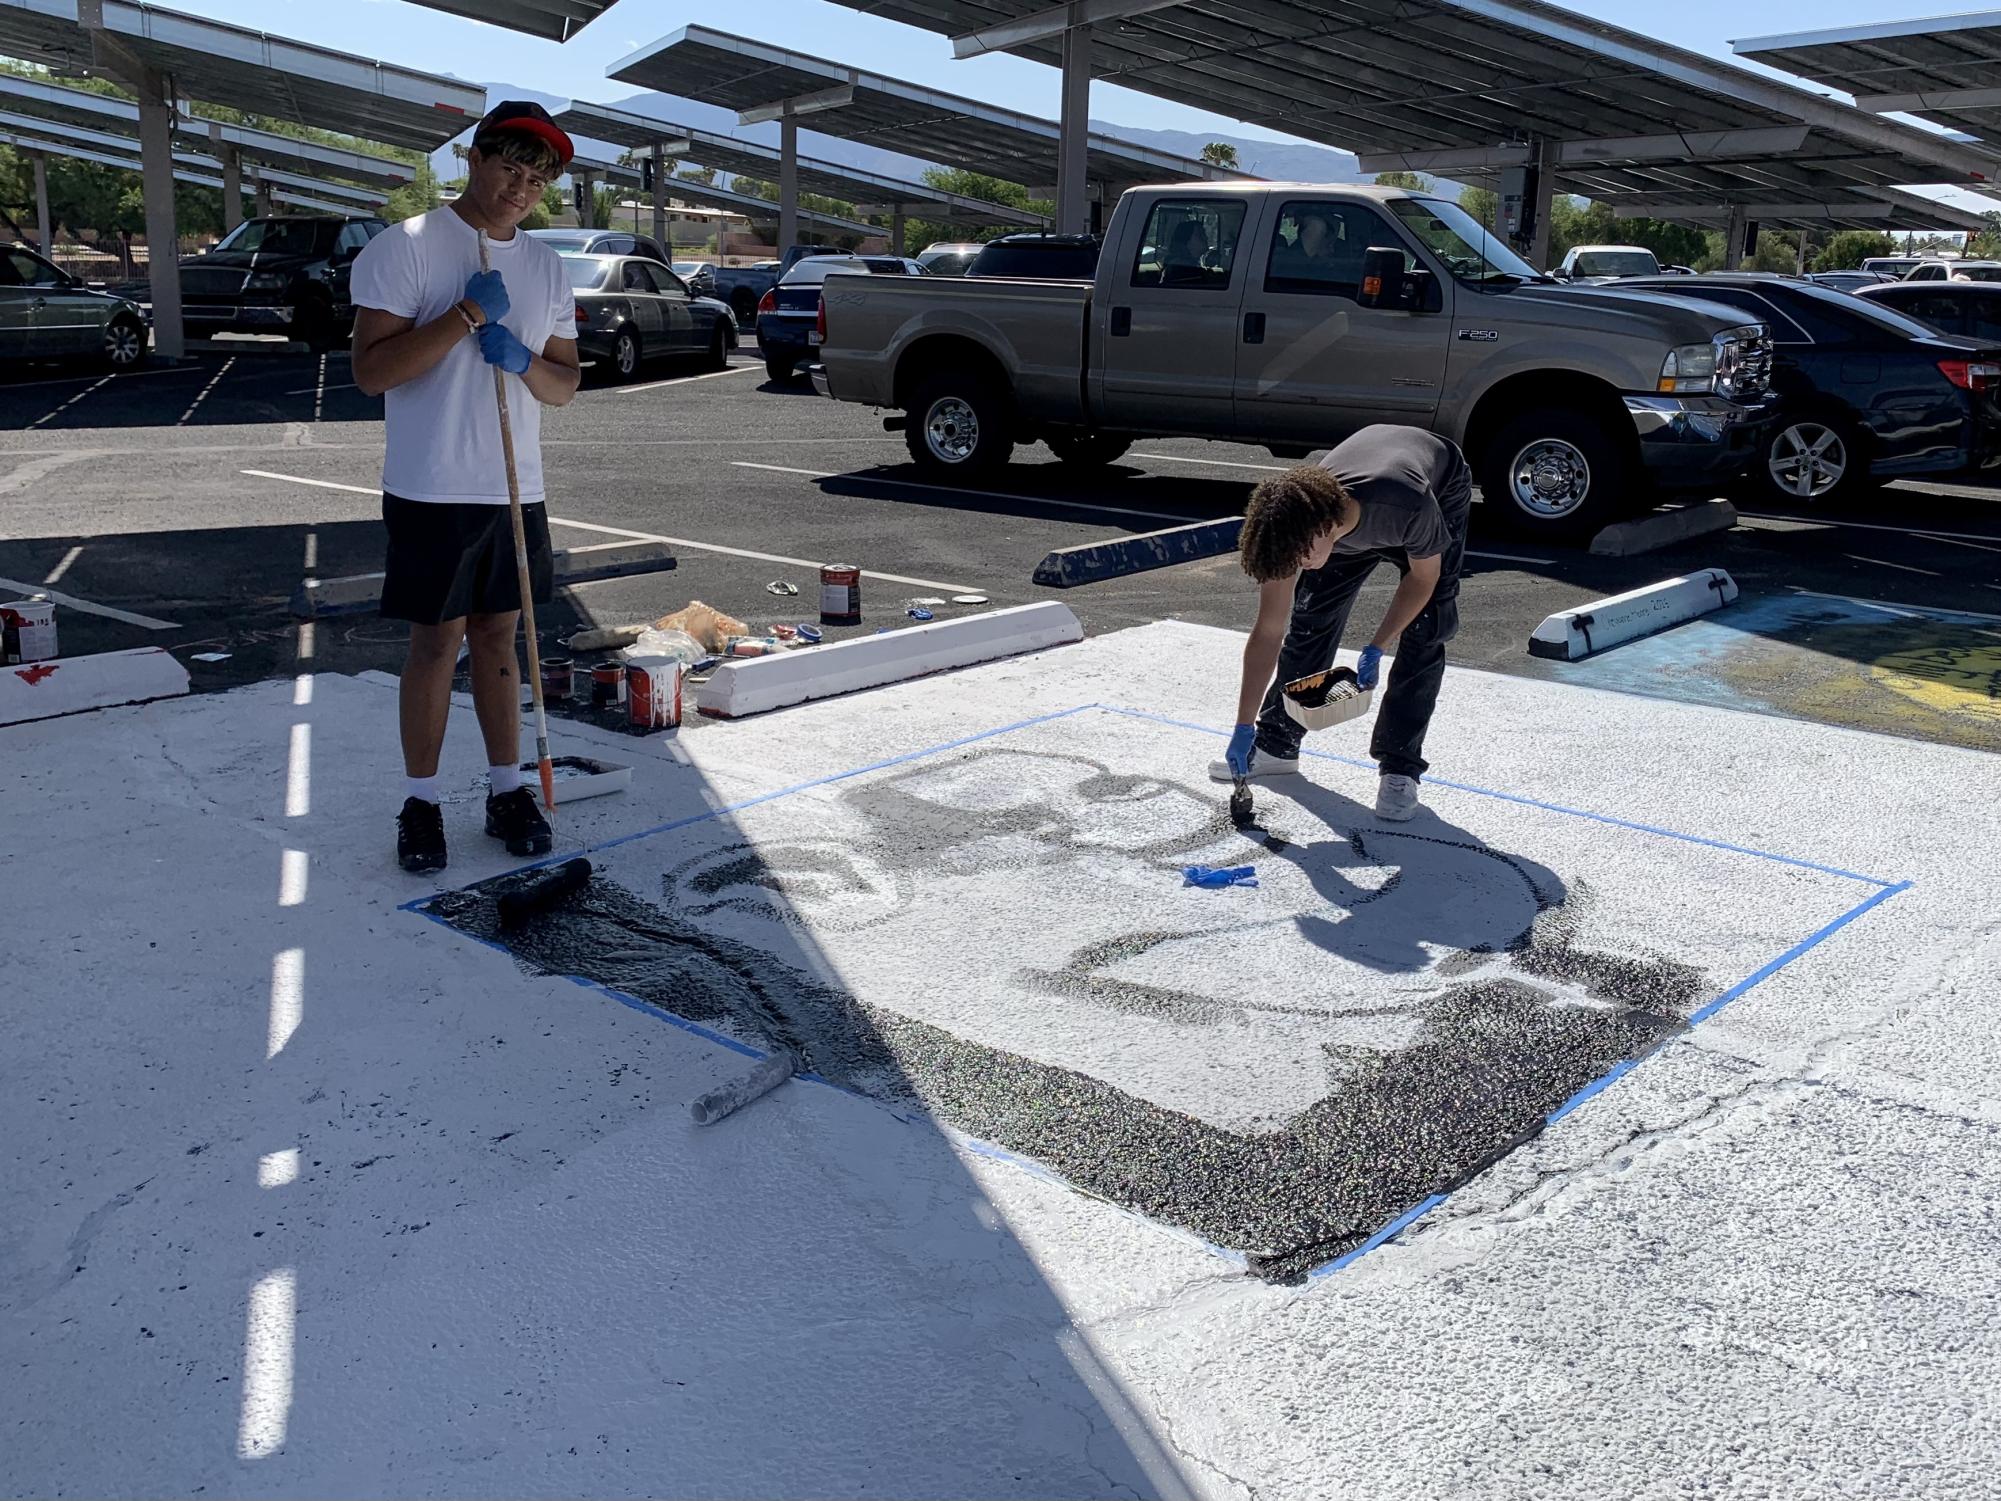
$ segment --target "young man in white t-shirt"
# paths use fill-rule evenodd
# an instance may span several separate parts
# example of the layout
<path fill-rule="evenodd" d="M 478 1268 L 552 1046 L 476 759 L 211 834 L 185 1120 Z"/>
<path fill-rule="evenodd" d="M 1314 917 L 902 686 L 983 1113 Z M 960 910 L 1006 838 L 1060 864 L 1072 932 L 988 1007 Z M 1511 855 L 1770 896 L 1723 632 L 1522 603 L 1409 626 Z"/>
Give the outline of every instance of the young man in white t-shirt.
<path fill-rule="evenodd" d="M 515 643 L 521 602 L 492 367 L 503 370 L 535 600 L 545 603 L 554 593 L 539 440 L 540 406 L 568 404 L 580 383 L 573 294 L 558 254 L 517 227 L 573 156 L 573 145 L 540 105 L 508 101 L 492 109 L 475 130 L 464 192 L 453 204 L 393 225 L 370 242 L 354 263 L 350 279 L 356 316 L 352 366 L 360 390 L 387 396 L 382 510 L 389 537 L 380 613 L 411 623 L 410 647 L 399 690 L 401 739 L 408 785 L 398 824 L 398 859 L 408 872 L 439 871 L 447 862 L 437 770 L 460 643 L 469 643 L 472 689 L 490 769 L 485 829 L 519 857 L 548 852 L 552 834 L 520 774 L 520 682 Z M 492 269 L 479 269 L 483 234 Z"/>

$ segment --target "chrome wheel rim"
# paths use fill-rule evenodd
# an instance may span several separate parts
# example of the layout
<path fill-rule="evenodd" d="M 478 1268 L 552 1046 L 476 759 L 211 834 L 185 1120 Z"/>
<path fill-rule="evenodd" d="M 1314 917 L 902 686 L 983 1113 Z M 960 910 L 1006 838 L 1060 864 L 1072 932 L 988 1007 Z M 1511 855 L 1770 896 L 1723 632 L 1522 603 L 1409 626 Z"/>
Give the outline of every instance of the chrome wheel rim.
<path fill-rule="evenodd" d="M 618 341 L 615 352 L 616 365 L 621 374 L 632 374 L 637 364 L 637 350 L 635 341 L 628 335 L 622 335 Z"/>
<path fill-rule="evenodd" d="M 1584 504 L 1593 482 L 1589 462 L 1579 448 L 1565 440 L 1550 438 L 1531 442 L 1517 454 L 1510 469 L 1510 488 L 1517 507 L 1536 517 L 1552 519 L 1569 516 Z"/>
<path fill-rule="evenodd" d="M 119 323 L 109 326 L 106 335 L 106 350 L 108 359 L 115 365 L 128 365 L 136 362 L 141 351 L 142 341 L 139 331 L 128 324 Z"/>
<path fill-rule="evenodd" d="M 1804 421 L 1787 426 L 1774 440 L 1768 453 L 1768 471 L 1776 488 L 1794 498 L 1811 500 L 1825 497 L 1840 485 L 1850 462 L 1838 431 L 1818 422 Z"/>
<path fill-rule="evenodd" d="M 970 458 L 977 448 L 979 440 L 979 421 L 973 407 L 961 397 L 944 397 L 933 403 L 926 417 L 925 426 L 927 444 L 933 454 L 946 463 L 960 463 Z"/>

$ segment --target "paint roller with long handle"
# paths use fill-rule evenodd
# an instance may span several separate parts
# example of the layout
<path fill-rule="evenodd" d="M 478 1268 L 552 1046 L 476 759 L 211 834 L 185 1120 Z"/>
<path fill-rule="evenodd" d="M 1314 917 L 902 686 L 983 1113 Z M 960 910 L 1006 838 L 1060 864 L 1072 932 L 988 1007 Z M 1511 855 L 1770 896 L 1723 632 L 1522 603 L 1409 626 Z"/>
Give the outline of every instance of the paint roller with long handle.
<path fill-rule="evenodd" d="M 515 548 L 522 618 L 528 646 L 526 657 L 535 721 L 538 766 L 544 806 L 553 821 L 555 805 L 553 769 L 539 659 L 529 557 L 505 385 L 506 372 L 497 365 L 492 367 Z M 487 234 L 483 229 L 478 233 L 482 273 L 490 269 Z"/>

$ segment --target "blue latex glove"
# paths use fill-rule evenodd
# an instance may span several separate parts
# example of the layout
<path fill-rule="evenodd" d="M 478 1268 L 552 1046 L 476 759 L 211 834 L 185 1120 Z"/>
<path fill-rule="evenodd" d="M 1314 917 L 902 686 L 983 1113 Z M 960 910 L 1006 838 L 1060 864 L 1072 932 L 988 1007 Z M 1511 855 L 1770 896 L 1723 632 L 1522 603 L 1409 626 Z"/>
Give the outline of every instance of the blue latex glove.
<path fill-rule="evenodd" d="M 1237 725 L 1230 739 L 1226 752 L 1226 760 L 1233 774 L 1237 776 L 1245 776 L 1249 774 L 1254 752 L 1256 728 L 1254 722 Z"/>
<path fill-rule="evenodd" d="M 464 298 L 473 301 L 481 310 L 486 323 L 496 323 L 509 313 L 511 304 L 500 272 L 489 270 L 474 274 L 466 284 Z"/>
<path fill-rule="evenodd" d="M 1184 884 L 1211 889 L 1222 889 L 1234 886 L 1245 886 L 1254 888 L 1259 885 L 1254 866 L 1249 865 L 1231 868 L 1191 865 L 1184 868 Z"/>
<path fill-rule="evenodd" d="M 482 325 L 477 334 L 482 355 L 486 362 L 517 376 L 525 373 L 532 361 L 531 352 L 504 324 L 494 322 Z"/>
<path fill-rule="evenodd" d="M 1372 643 L 1361 649 L 1356 669 L 1358 684 L 1365 689 L 1372 689 L 1377 686 L 1383 653 L 1381 649 Z"/>

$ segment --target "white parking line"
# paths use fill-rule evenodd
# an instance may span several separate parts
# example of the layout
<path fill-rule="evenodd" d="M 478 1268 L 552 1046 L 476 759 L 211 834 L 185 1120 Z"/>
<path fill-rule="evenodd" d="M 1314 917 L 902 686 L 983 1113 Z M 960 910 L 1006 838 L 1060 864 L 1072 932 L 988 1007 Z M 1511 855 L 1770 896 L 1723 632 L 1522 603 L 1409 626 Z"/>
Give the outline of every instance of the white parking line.
<path fill-rule="evenodd" d="M 115 377 L 106 374 L 97 381 L 47 413 L 31 425 L 31 429 L 39 428 L 84 399 Z"/>
<path fill-rule="evenodd" d="M 1909 536 L 1922 533 L 1925 537 L 1961 541 L 1994 543 L 2001 542 L 2001 535 L 1989 534 L 1969 534 L 1940 531 L 1908 525 L 1901 526 L 1877 523 L 1866 523 L 1841 520 L 1825 517 L 1764 513 L 1740 512 L 1740 519 L 1784 522 L 1810 526 L 1831 527 L 1889 532 Z"/>
<path fill-rule="evenodd" d="M 82 543 L 71 547 L 43 581 L 44 586 L 52 586 L 60 581 L 84 550 Z"/>
<path fill-rule="evenodd" d="M 230 356 L 223 364 L 210 381 L 197 396 L 178 420 L 177 426 L 186 425 L 199 407 L 227 374 L 238 357 Z"/>
<path fill-rule="evenodd" d="M 1850 553 L 1844 553 L 1843 557 L 1873 566 L 1914 573 L 1924 576 L 1936 578 L 1942 576 L 1936 571 Z"/>
<path fill-rule="evenodd" d="M 658 380 L 641 384 L 616 387 L 610 389 L 606 394 L 635 394 L 672 385 L 747 373 L 762 368 L 751 363 L 724 370 Z"/>
<path fill-rule="evenodd" d="M 549 516 L 550 525 L 625 537 L 637 542 L 650 542 L 809 569 L 817 571 L 823 564 L 819 561 L 711 544 L 659 534 L 641 532 Z M 941 582 L 863 569 L 862 576 L 883 581 L 909 585 L 945 593 L 965 593 L 980 592 L 967 585 Z"/>
<path fill-rule="evenodd" d="M 102 605 L 43 586 L 0 576 L 0 588 L 12 590 L 25 597 L 38 596 L 64 608 L 100 616 L 151 630 L 179 630 L 177 623 Z"/>
<path fill-rule="evenodd" d="M 351 382 L 339 384 L 301 388 L 282 393 L 289 396 L 293 395 L 320 394 L 327 392 L 359 388 L 357 384 Z"/>
<path fill-rule="evenodd" d="M 381 495 L 380 488 L 326 481 L 256 469 L 243 469 L 238 472 L 247 476 L 267 478 L 303 485 L 369 495 Z"/>
<path fill-rule="evenodd" d="M 1134 458 L 1142 458 L 1173 462 L 1271 472 L 1281 472 L 1293 466 L 1285 465 L 1260 464 L 1237 461 L 1229 461 L 1137 451 L 1129 455 Z"/>
<path fill-rule="evenodd" d="M 1948 615 L 1989 622 L 2001 622 L 2001 615 L 1939 606 L 1912 606 L 1874 599 L 1798 588 L 1794 587 L 1791 592 L 1800 597 L 1836 600 L 1860 605 L 1904 618 L 1934 619 L 1939 616 Z"/>
<path fill-rule="evenodd" d="M 37 381 L 0 384 L 0 395 L 15 391 L 58 385 L 75 384 L 100 380 L 101 377 L 85 375 Z M 117 374 L 111 378 L 121 381 L 149 376 L 155 376 L 202 373 L 203 366 L 190 364 L 168 368 L 134 371 Z"/>

